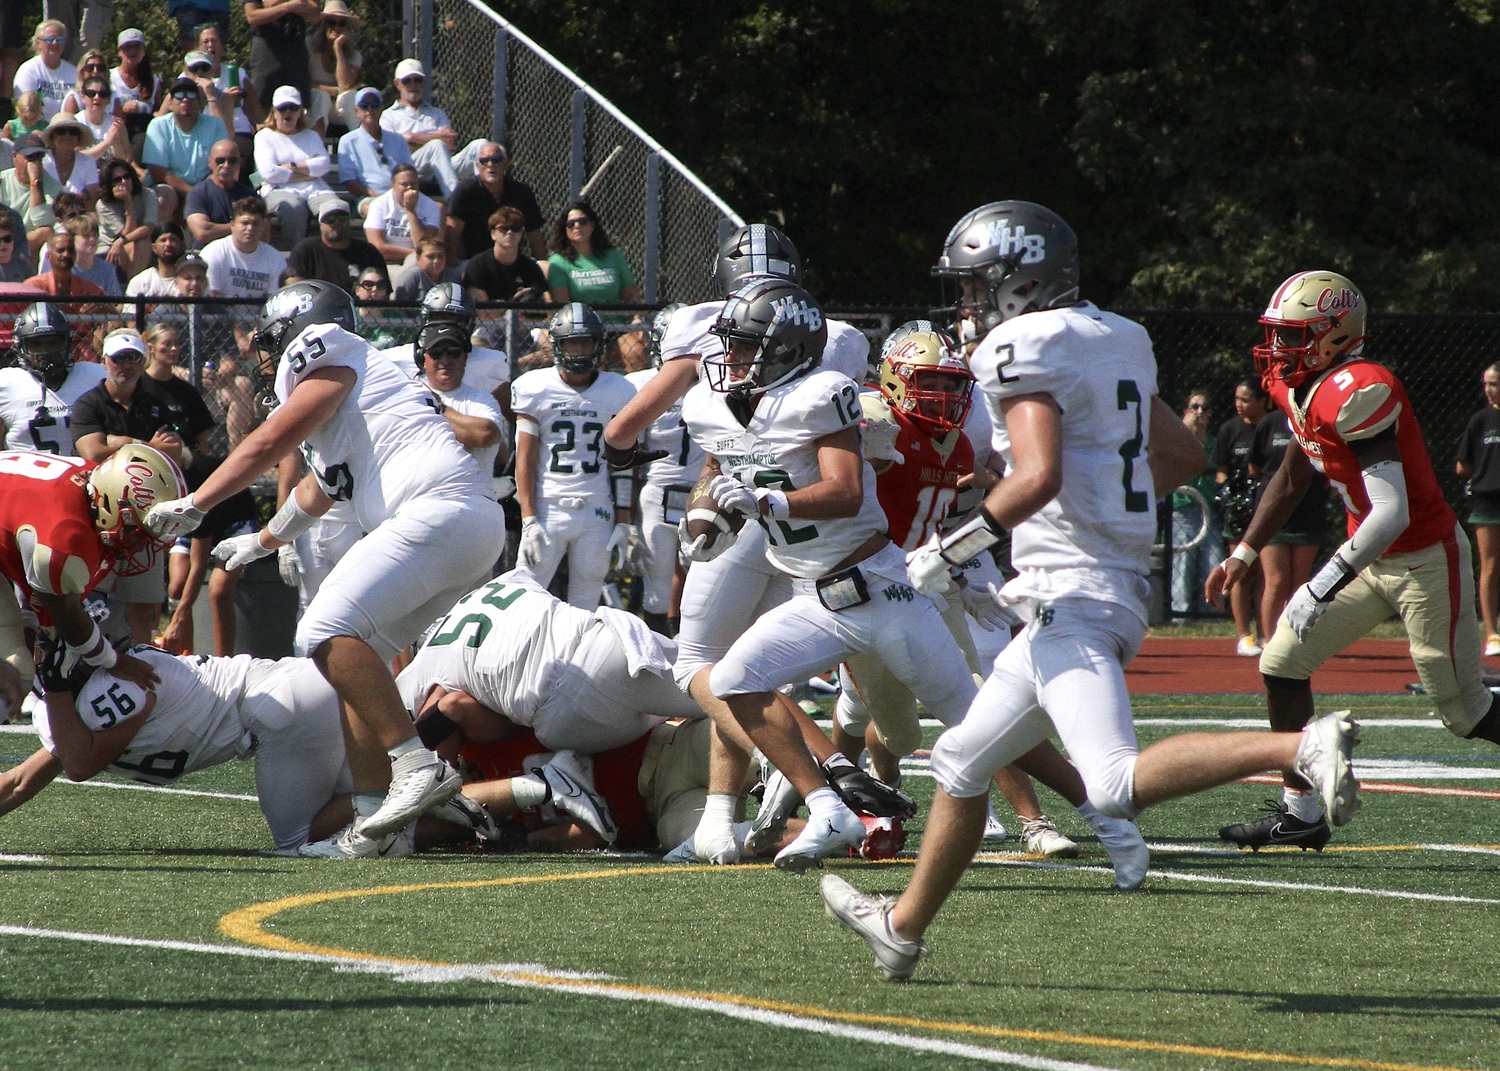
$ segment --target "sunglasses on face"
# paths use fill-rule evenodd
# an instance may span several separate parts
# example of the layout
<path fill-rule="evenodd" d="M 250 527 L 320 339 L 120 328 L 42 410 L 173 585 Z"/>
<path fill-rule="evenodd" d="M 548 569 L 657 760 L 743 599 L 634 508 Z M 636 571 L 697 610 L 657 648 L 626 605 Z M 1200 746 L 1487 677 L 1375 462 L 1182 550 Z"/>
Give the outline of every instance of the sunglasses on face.
<path fill-rule="evenodd" d="M 289 104 L 277 105 L 275 109 L 278 113 L 286 114 L 298 112 L 302 109 L 300 105 Z"/>
<path fill-rule="evenodd" d="M 14 240 L 14 236 L 11 234 L 0 234 L 0 244 L 13 244 Z"/>
<path fill-rule="evenodd" d="M 495 156 L 487 156 L 478 158 L 478 162 L 483 165 L 489 165 L 496 166 L 504 164 L 508 162 L 505 157 Z"/>
<path fill-rule="evenodd" d="M 211 161 L 213 165 L 232 164 L 239 164 L 241 159 L 239 156 L 233 156 L 231 157 L 214 157 Z"/>
<path fill-rule="evenodd" d="M 172 99 L 179 101 L 192 101 L 196 102 L 198 98 L 196 91 L 182 90 L 176 90 L 171 93 Z"/>
<path fill-rule="evenodd" d="M 84 97 L 91 100 L 106 99 L 112 95 L 109 92 L 101 90 L 86 90 L 82 93 Z"/>
<path fill-rule="evenodd" d="M 585 217 L 572 218 L 567 220 L 566 225 L 567 229 L 572 229 L 586 225 L 591 225 L 592 221 Z"/>
<path fill-rule="evenodd" d="M 92 71 L 102 71 L 106 70 L 106 65 L 101 61 L 90 61 L 81 66 L 81 70 L 85 72 Z"/>
<path fill-rule="evenodd" d="M 325 27 L 332 29 L 344 29 L 348 24 L 347 20 L 334 18 L 325 19 Z"/>
<path fill-rule="evenodd" d="M 427 356 L 434 361 L 457 360 L 465 356 L 461 348 L 450 344 L 437 349 L 427 350 Z"/>
<path fill-rule="evenodd" d="M 514 226 L 498 226 L 492 229 L 494 233 L 520 235 L 524 230 L 523 226 L 516 225 Z"/>
<path fill-rule="evenodd" d="M 203 76 L 211 75 L 213 66 L 205 64 L 198 64 L 188 68 L 190 73 Z"/>
<path fill-rule="evenodd" d="M 145 359 L 145 355 L 137 351 L 127 350 L 110 356 L 108 359 L 116 363 L 123 364 L 139 364 L 143 363 Z"/>
<path fill-rule="evenodd" d="M 424 76 L 416 75 L 412 75 L 400 80 L 398 84 L 405 85 L 422 84 L 425 80 Z"/>
<path fill-rule="evenodd" d="M 384 289 L 385 285 L 381 280 L 360 280 L 357 284 L 357 288 L 363 290 L 373 290 Z"/>
<path fill-rule="evenodd" d="M 47 35 L 36 39 L 44 43 L 54 45 L 67 43 L 68 36 Z"/>

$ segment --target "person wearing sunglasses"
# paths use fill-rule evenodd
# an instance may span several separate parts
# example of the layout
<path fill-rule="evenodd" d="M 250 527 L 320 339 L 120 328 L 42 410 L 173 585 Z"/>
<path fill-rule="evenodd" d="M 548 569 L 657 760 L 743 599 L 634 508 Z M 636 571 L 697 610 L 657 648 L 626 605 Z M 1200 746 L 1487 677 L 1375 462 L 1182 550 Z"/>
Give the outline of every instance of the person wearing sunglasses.
<path fill-rule="evenodd" d="M 87 144 L 78 150 L 100 164 L 113 157 L 132 162 L 134 155 L 124 119 L 112 108 L 113 94 L 106 76 L 89 74 L 81 76 L 81 85 L 76 94 L 83 104 L 73 113 L 65 103 L 64 114 L 72 114 L 88 131 L 92 138 L 92 144 Z M 75 99 L 70 96 L 69 104 Z"/>
<path fill-rule="evenodd" d="M 209 161 L 209 174 L 190 191 L 184 209 L 185 220 L 194 243 L 200 247 L 230 234 L 235 204 L 243 198 L 256 195 L 256 191 L 243 177 L 245 156 L 237 141 L 225 138 L 211 146 Z"/>
<path fill-rule="evenodd" d="M 29 252 L 25 243 L 24 230 L 16 213 L 7 207 L 0 205 L 0 283 L 20 283 L 32 274 L 32 267 L 29 261 Z"/>
<path fill-rule="evenodd" d="M 119 270 L 127 281 L 146 270 L 153 250 L 153 233 L 159 219 L 157 202 L 154 192 L 144 188 L 132 166 L 126 160 L 115 158 L 105 162 L 102 169 L 98 196 L 93 206 L 99 219 L 100 247 L 106 259 Z M 173 264 L 182 251 L 178 228 L 178 246 L 172 259 Z"/>
<path fill-rule="evenodd" d="M 489 230 L 493 246 L 466 261 L 463 272 L 463 283 L 475 301 L 538 301 L 546 291 L 546 279 L 536 261 L 522 252 L 521 247 L 525 226 L 522 214 L 516 207 L 506 206 L 496 210 L 489 219 Z"/>
<path fill-rule="evenodd" d="M 152 120 L 147 129 L 142 161 L 149 169 L 157 186 L 168 185 L 176 194 L 178 199 L 185 200 L 195 185 L 209 175 L 211 150 L 216 143 L 229 138 L 228 130 L 220 117 L 202 114 L 203 96 L 198 84 L 192 77 L 180 77 L 170 86 L 168 113 Z M 175 215 L 179 200 L 174 200 L 170 212 L 163 206 L 163 216 Z"/>
<path fill-rule="evenodd" d="M 263 181 L 260 192 L 278 226 L 277 247 L 290 250 L 307 235 L 309 221 L 308 202 L 318 195 L 333 192 L 323 178 L 330 171 L 330 159 L 320 134 L 309 126 L 303 98 L 295 87 L 282 85 L 272 95 L 272 110 L 255 137 L 255 166 Z"/>
<path fill-rule="evenodd" d="M 405 139 L 400 134 L 384 128 L 381 123 L 384 101 L 381 92 L 374 87 L 367 86 L 358 90 L 354 97 L 358 123 L 354 128 L 340 138 L 338 145 L 338 173 L 346 191 L 355 199 L 361 216 L 367 215 L 371 201 L 391 188 L 394 168 L 402 164 L 413 165 L 413 160 Z"/>
<path fill-rule="evenodd" d="M 456 263 L 469 259 L 487 250 L 492 236 L 490 222 L 494 213 L 502 207 L 514 207 L 522 213 L 526 243 L 532 257 L 540 261 L 546 258 L 547 250 L 542 231 L 544 219 L 535 194 L 531 187 L 509 175 L 510 161 L 505 147 L 497 142 L 485 141 L 479 147 L 474 176 L 464 179 L 455 190 L 449 204 L 447 231 L 450 258 Z"/>
<path fill-rule="evenodd" d="M 42 118 L 48 121 L 61 110 L 63 101 L 76 83 L 78 72 L 76 66 L 64 59 L 69 43 L 69 34 L 66 26 L 58 20 L 46 19 L 37 26 L 32 43 L 35 55 L 20 65 L 13 78 L 12 95 L 18 98 L 22 93 L 35 92 L 42 98 Z"/>
<path fill-rule="evenodd" d="M 79 60 L 77 66 L 78 73 L 74 88 L 64 97 L 61 110 L 70 114 L 78 114 L 83 108 L 83 90 L 86 82 L 95 78 L 109 79 L 109 70 L 108 59 L 100 49 L 90 49 Z"/>
<path fill-rule="evenodd" d="M 360 84 L 363 59 L 356 43 L 361 17 L 342 0 L 325 0 L 320 18 L 307 35 L 311 89 L 309 109 L 314 125 L 322 132 L 338 132 L 352 128 L 358 123 L 352 91 Z"/>
<path fill-rule="evenodd" d="M 403 136 L 423 179 L 436 181 L 445 200 L 452 198 L 461 174 L 471 173 L 484 140 L 476 139 L 459 152 L 458 137 L 446 113 L 442 109 L 423 102 L 428 73 L 417 59 L 404 59 L 396 67 L 394 79 L 399 99 L 384 111 L 380 119 L 381 127 Z"/>
<path fill-rule="evenodd" d="M 94 159 L 81 151 L 93 145 L 93 135 L 75 116 L 60 112 L 48 125 L 43 137 L 48 153 L 43 166 L 68 191 L 81 194 L 99 183 L 99 169 Z"/>

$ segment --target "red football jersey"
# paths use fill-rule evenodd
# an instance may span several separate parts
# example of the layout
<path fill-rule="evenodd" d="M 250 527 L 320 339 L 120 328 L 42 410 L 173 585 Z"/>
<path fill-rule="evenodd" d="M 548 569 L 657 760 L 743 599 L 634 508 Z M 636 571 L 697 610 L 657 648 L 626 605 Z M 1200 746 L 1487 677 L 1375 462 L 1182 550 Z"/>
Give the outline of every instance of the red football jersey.
<path fill-rule="evenodd" d="M 96 530 L 86 488 L 87 474 L 94 466 L 79 459 L 28 451 L 0 452 L 0 571 L 29 596 L 34 591 L 82 596 L 92 590 L 109 572 L 115 559 L 104 548 Z"/>
<path fill-rule="evenodd" d="M 595 789 L 608 802 L 618 830 L 615 847 L 625 850 L 644 850 L 658 848 L 655 829 L 638 786 L 641 765 L 651 734 L 647 733 L 629 743 L 593 756 Z M 503 741 L 481 744 L 469 742 L 461 745 L 459 754 L 483 777 L 490 780 L 514 777 L 530 772 L 527 757 L 550 754 L 529 730 Z M 527 809 L 517 816 L 529 830 L 540 825 L 537 809 Z"/>
<path fill-rule="evenodd" d="M 892 416 L 900 429 L 895 446 L 905 459 L 902 464 L 893 464 L 877 477 L 877 498 L 886 515 L 890 537 L 908 552 L 922 545 L 951 510 L 959 494 L 958 479 L 974 471 L 974 449 L 965 434 L 957 430 L 935 440 L 919 429 L 899 411 L 891 410 Z"/>
<path fill-rule="evenodd" d="M 1278 380 L 1271 383 L 1272 396 L 1288 415 L 1292 433 L 1314 467 L 1325 474 L 1344 501 L 1351 537 L 1370 509 L 1360 466 L 1351 446 L 1394 428 L 1406 484 L 1410 519 L 1408 526 L 1386 553 L 1412 552 L 1435 544 L 1451 535 L 1457 518 L 1443 496 L 1412 407 L 1402 384 L 1389 370 L 1369 360 L 1356 359 L 1332 368 L 1314 383 L 1303 407 L 1297 404 L 1293 391 Z"/>

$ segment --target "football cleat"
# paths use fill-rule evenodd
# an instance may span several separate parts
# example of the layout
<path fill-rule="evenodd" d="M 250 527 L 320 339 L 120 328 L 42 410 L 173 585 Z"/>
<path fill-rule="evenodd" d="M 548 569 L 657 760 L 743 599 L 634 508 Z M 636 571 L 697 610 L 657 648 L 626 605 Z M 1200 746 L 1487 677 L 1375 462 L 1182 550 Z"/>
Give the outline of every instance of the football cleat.
<path fill-rule="evenodd" d="M 866 836 L 866 829 L 860 817 L 848 809 L 842 807 L 829 812 L 811 815 L 801 833 L 785 848 L 775 856 L 774 863 L 777 868 L 800 874 L 810 867 L 821 866 L 821 860 L 830 856 L 843 853 L 846 848 L 860 848 Z"/>
<path fill-rule="evenodd" d="M 1036 819 L 1023 820 L 1021 834 L 1029 853 L 1050 858 L 1076 858 L 1080 853 L 1079 845 L 1068 837 L 1060 833 L 1055 824 L 1047 815 L 1041 814 Z"/>
<path fill-rule="evenodd" d="M 768 775 L 763 783 L 760 804 L 745 845 L 746 851 L 753 856 L 770 854 L 785 833 L 787 820 L 795 812 L 802 801 L 796 790 L 780 772 L 767 764 Z"/>
<path fill-rule="evenodd" d="M 919 962 L 930 954 L 922 941 L 908 941 L 897 936 L 892 929 L 889 916 L 894 903 L 890 898 L 863 894 L 837 875 L 827 874 L 821 878 L 819 888 L 827 914 L 843 926 L 856 932 L 868 945 L 886 979 L 890 981 L 905 981 L 913 975 Z"/>
<path fill-rule="evenodd" d="M 891 817 L 909 819 L 916 815 L 918 807 L 909 796 L 854 765 L 841 755 L 835 755 L 823 763 L 824 773 L 833 789 L 850 809 L 859 813 L 876 817 Z"/>
<path fill-rule="evenodd" d="M 1247 822 L 1224 826 L 1219 831 L 1220 839 L 1257 851 L 1262 847 L 1292 846 L 1321 852 L 1331 838 L 1331 830 L 1325 817 L 1321 816 L 1314 822 L 1306 822 L 1291 814 L 1285 804 L 1269 799 L 1264 805 L 1265 813 L 1259 818 Z"/>
<path fill-rule="evenodd" d="M 995 813 L 992 805 L 987 808 L 984 831 L 981 840 L 982 845 L 997 845 L 1005 842 L 1008 835 L 1006 828 Z"/>
<path fill-rule="evenodd" d="M 458 793 L 463 785 L 460 775 L 436 754 L 422 747 L 394 759 L 392 763 L 392 779 L 384 800 L 376 812 L 365 819 L 362 828 L 367 836 L 378 839 L 403 828 L 424 812 L 442 805 Z"/>
<path fill-rule="evenodd" d="M 1135 823 L 1126 819 L 1110 818 L 1099 813 L 1091 804 L 1086 803 L 1077 808 L 1108 853 L 1115 873 L 1116 888 L 1126 891 L 1137 889 L 1142 885 L 1149 869 L 1150 852 Z"/>
<path fill-rule="evenodd" d="M 503 837 L 499 826 L 484 806 L 459 792 L 444 804 L 429 812 L 435 817 L 473 831 L 483 840 L 499 840 Z"/>
<path fill-rule="evenodd" d="M 386 836 L 377 838 L 366 835 L 363 824 L 357 820 L 325 840 L 302 845 L 296 853 L 302 857 L 332 859 L 400 858 L 412 855 L 414 851 L 414 823 Z"/>
<path fill-rule="evenodd" d="M 547 764 L 531 771 L 547 783 L 551 791 L 549 802 L 558 810 L 565 813 L 595 831 L 608 843 L 613 843 L 619 834 L 609 804 L 596 790 L 593 783 L 593 762 L 591 756 L 579 756 L 574 751 L 558 751 Z"/>
<path fill-rule="evenodd" d="M 849 849 L 849 856 L 873 862 L 894 858 L 902 851 L 906 842 L 906 834 L 900 818 L 878 818 L 861 816 L 861 821 L 866 831 L 865 839 L 859 847 Z"/>
<path fill-rule="evenodd" d="M 1350 821 L 1361 805 L 1358 795 L 1359 783 L 1353 776 L 1351 758 L 1352 749 L 1359 739 L 1359 726 L 1351 718 L 1349 709 L 1328 714 L 1311 722 L 1304 728 L 1295 759 L 1295 772 L 1308 780 L 1319 792 L 1326 816 L 1334 826 L 1342 826 Z"/>

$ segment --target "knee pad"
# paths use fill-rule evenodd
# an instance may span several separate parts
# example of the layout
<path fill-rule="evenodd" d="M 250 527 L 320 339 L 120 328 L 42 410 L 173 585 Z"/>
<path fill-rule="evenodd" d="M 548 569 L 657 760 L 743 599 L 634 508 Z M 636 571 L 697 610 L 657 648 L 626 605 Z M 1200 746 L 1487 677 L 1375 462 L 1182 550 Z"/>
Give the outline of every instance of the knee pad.
<path fill-rule="evenodd" d="M 962 748 L 954 739 L 954 734 L 950 732 L 942 735 L 933 746 L 930 761 L 930 767 L 935 782 L 943 791 L 956 798 L 967 799 L 982 795 L 989 791 L 993 772 L 967 767 L 963 761 Z"/>
<path fill-rule="evenodd" d="M 835 705 L 834 718 L 836 726 L 853 736 L 861 736 L 869 723 L 869 714 L 862 704 L 855 702 L 848 691 L 841 691 Z"/>
<path fill-rule="evenodd" d="M 1141 808 L 1135 804 L 1133 794 L 1134 772 L 1137 756 L 1133 754 L 1125 760 L 1112 763 L 1091 780 L 1086 780 L 1087 799 L 1099 813 L 1110 818 L 1133 820 L 1141 813 Z"/>

